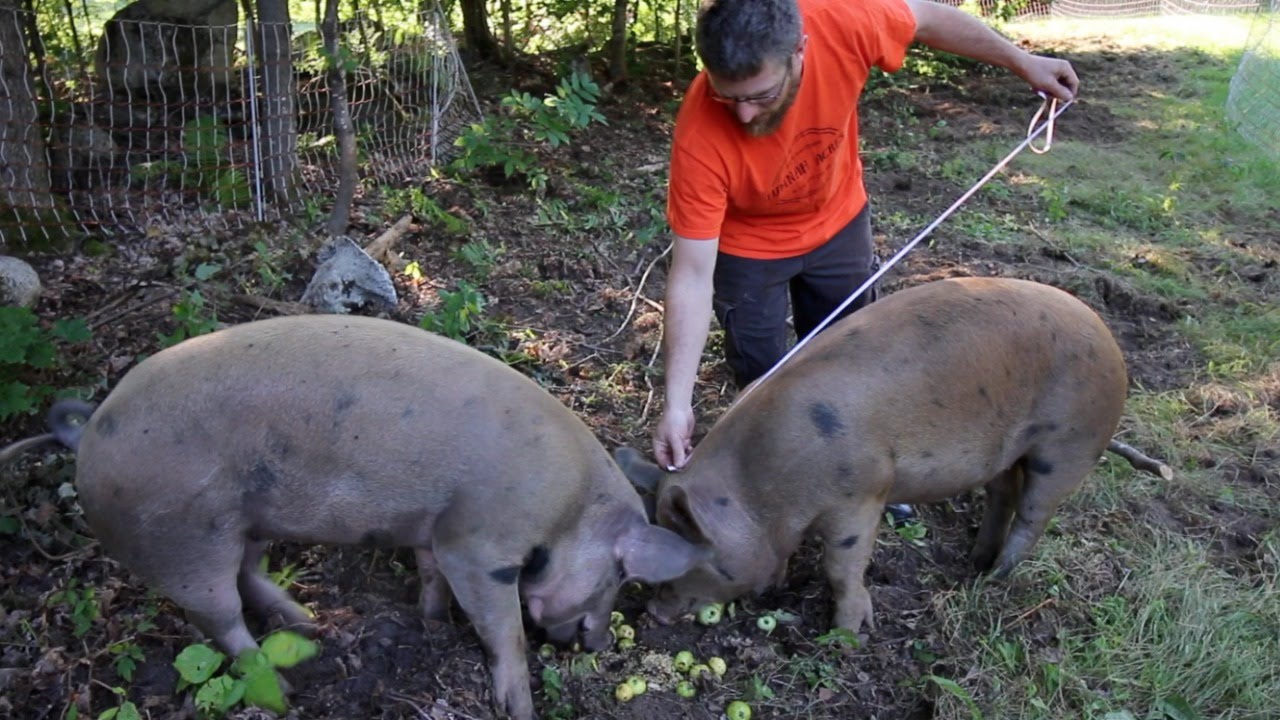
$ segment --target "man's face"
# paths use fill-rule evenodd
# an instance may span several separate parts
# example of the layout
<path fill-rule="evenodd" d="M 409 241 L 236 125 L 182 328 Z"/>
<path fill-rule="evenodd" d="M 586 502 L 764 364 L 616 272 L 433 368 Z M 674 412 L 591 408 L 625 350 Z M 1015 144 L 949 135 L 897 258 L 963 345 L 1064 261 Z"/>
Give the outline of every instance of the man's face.
<path fill-rule="evenodd" d="M 767 61 L 759 73 L 741 81 L 729 81 L 716 78 L 713 73 L 709 78 L 712 88 L 711 96 L 716 101 L 726 105 L 739 121 L 746 132 L 755 137 L 767 136 L 776 130 L 793 104 L 799 89 L 803 60 L 803 45 L 783 62 Z"/>

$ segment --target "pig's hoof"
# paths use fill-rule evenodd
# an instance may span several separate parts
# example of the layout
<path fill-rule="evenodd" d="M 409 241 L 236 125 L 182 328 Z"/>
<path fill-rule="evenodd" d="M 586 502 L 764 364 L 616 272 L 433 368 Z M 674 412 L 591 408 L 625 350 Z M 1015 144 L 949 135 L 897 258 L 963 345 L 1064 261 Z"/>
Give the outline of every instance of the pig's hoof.
<path fill-rule="evenodd" d="M 864 587 L 851 592 L 837 607 L 834 619 L 834 625 L 856 634 L 865 625 L 868 630 L 874 630 L 874 616 L 872 603 L 869 594 Z"/>
<path fill-rule="evenodd" d="M 994 550 L 980 550 L 975 548 L 974 552 L 971 555 L 970 559 L 975 569 L 982 573 L 986 573 L 992 570 L 998 553 Z"/>

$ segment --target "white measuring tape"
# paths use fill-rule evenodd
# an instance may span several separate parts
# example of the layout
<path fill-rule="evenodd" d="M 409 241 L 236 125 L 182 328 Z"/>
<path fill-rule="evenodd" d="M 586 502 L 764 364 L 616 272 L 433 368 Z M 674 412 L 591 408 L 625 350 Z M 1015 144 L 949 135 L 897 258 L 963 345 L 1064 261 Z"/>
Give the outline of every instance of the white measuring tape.
<path fill-rule="evenodd" d="M 904 246 L 809 333 L 794 346 L 771 368 L 758 379 L 741 392 L 735 400 L 734 405 L 773 374 L 815 336 L 832 322 L 851 303 L 867 291 L 893 266 L 984 185 L 1019 153 L 1027 147 L 1040 154 L 1048 152 L 1052 144 L 1053 126 L 1057 117 L 1074 103 L 1074 99 L 1066 102 L 1059 107 L 1057 98 L 1049 98 L 1043 93 L 1038 93 L 1045 100 L 1033 117 L 1029 126 L 1026 139 L 999 162 L 985 175 L 913 239 Z M 1044 148 L 1037 148 L 1031 143 L 1042 133 L 1047 134 Z M 1048 119 L 1037 128 L 1036 123 L 1048 109 Z"/>

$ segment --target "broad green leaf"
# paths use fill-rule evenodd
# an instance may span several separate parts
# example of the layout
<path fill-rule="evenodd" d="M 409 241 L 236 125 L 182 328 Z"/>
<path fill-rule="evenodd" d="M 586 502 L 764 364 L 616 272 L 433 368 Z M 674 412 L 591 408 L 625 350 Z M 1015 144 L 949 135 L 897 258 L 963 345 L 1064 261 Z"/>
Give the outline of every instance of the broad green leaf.
<path fill-rule="evenodd" d="M 209 680 L 225 660 L 226 656 L 207 645 L 200 644 L 187 647 L 178 655 L 173 664 L 185 681 L 193 685 L 198 685 Z"/>

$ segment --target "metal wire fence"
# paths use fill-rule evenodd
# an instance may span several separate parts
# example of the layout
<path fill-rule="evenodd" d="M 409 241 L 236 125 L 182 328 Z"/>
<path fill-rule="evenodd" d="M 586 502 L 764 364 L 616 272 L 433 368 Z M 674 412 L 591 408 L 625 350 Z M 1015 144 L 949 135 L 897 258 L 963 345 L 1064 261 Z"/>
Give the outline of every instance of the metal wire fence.
<path fill-rule="evenodd" d="M 1048 18 L 1112 18 L 1183 14 L 1232 14 L 1257 10 L 1260 3 L 1265 4 L 1266 0 L 941 0 L 949 4 L 960 5 L 975 3 L 982 15 L 1001 18 L 1010 21 L 1043 19 Z"/>
<path fill-rule="evenodd" d="M 426 173 L 430 167 L 448 159 L 460 132 L 482 115 L 439 5 L 430 8 L 389 19 L 381 12 L 377 20 L 358 10 L 340 22 L 341 47 L 337 58 L 326 58 L 318 30 L 273 23 L 191 25 L 113 18 L 100 27 L 92 62 L 40 57 L 31 51 L 29 39 L 38 19 L 16 10 L 0 10 L 0 240 L 7 244 L 82 232 L 105 234 L 135 233 L 159 227 L 230 228 L 322 209 L 336 188 L 338 153 L 327 69 L 335 63 L 341 68 L 357 143 L 361 178 L 382 183 L 401 183 Z M 287 47 L 287 52 L 263 53 L 272 47 Z"/>
<path fill-rule="evenodd" d="M 1280 0 L 1271 0 L 1268 6 L 1260 10 L 1251 27 L 1250 36 L 1236 73 L 1231 81 L 1227 103 L 1228 116 L 1242 135 L 1272 157 L 1280 158 Z"/>

